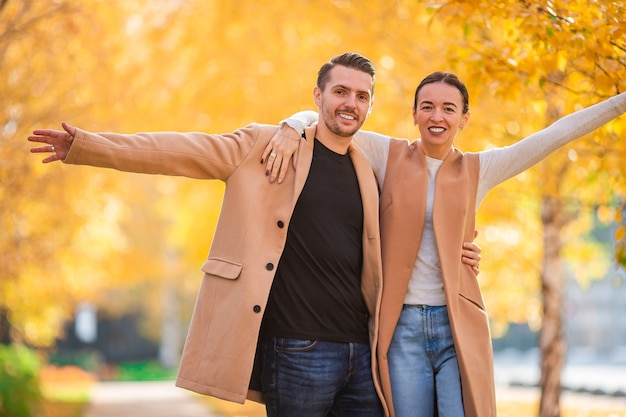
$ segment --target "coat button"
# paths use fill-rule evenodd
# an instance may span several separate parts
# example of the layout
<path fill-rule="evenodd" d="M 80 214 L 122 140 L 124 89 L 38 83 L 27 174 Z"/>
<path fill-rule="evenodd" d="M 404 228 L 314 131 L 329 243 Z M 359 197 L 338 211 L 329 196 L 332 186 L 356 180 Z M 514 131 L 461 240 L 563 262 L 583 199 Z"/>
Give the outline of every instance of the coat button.
<path fill-rule="evenodd" d="M 282 221 L 278 221 L 277 224 L 278 227 L 280 228 L 284 228 L 284 222 Z"/>
<path fill-rule="evenodd" d="M 274 265 L 272 263 L 268 263 L 266 264 L 266 268 L 268 271 L 272 271 L 274 269 Z"/>
<path fill-rule="evenodd" d="M 253 310 L 255 313 L 259 313 L 261 311 L 261 307 L 259 305 L 255 305 L 253 308 Z"/>

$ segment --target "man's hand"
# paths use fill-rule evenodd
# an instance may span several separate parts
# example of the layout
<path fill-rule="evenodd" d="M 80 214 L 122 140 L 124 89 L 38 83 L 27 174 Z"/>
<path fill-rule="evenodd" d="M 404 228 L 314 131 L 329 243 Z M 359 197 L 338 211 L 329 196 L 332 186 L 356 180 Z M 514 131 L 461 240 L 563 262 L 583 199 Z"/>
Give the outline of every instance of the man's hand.
<path fill-rule="evenodd" d="M 53 153 L 42 160 L 43 163 L 48 163 L 65 159 L 68 153 L 75 136 L 76 129 L 63 121 L 62 126 L 64 131 L 54 130 L 34 130 L 32 135 L 27 138 L 30 142 L 37 142 L 46 144 L 46 146 L 42 146 L 30 149 L 32 153 Z"/>
<path fill-rule="evenodd" d="M 287 171 L 290 159 L 292 160 L 292 164 L 295 170 L 297 159 L 301 136 L 297 131 L 284 123 L 270 141 L 264 151 L 261 158 L 261 163 L 266 163 L 265 173 L 269 178 L 269 182 L 272 183 L 277 179 L 278 185 L 284 181 Z"/>
<path fill-rule="evenodd" d="M 472 242 L 464 242 L 462 252 L 462 262 L 471 266 L 475 273 L 478 274 L 479 272 L 479 265 L 481 258 L 480 254 L 482 249 L 476 243 Z M 477 237 L 478 231 L 475 231 L 474 235 L 474 239 Z"/>

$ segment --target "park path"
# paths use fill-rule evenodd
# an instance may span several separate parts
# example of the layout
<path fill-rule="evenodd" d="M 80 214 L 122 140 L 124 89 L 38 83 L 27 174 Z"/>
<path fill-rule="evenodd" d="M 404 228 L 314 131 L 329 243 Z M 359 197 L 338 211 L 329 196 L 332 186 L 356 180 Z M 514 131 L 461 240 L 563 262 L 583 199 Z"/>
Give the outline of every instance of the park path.
<path fill-rule="evenodd" d="M 212 409 L 209 404 L 187 390 L 175 387 L 174 381 L 164 381 L 160 382 L 99 382 L 95 384 L 92 393 L 92 400 L 84 417 L 241 417 L 250 417 L 254 414 L 242 412 L 222 414 Z M 613 416 L 626 417 L 626 397 L 602 396 L 570 392 L 563 392 L 562 403 L 572 408 L 582 410 L 587 408 L 621 410 Z M 499 385 L 496 390 L 498 400 L 537 403 L 539 396 L 538 388 L 510 387 Z M 501 417 L 509 417 L 506 413 Z"/>
<path fill-rule="evenodd" d="M 197 397 L 188 391 L 175 387 L 173 381 L 160 381 L 158 382 L 100 382 L 95 385 L 92 392 L 92 400 L 87 410 L 85 417 L 223 417 L 211 409 Z"/>

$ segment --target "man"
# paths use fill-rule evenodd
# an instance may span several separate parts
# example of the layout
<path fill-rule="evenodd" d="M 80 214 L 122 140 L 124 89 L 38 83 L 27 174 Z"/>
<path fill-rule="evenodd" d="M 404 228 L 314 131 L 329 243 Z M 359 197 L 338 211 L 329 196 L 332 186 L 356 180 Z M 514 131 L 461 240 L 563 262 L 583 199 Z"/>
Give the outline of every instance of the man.
<path fill-rule="evenodd" d="M 305 140 L 300 141 L 298 163 L 282 186 L 271 185 L 259 172 L 264 148 L 277 130 L 276 126 L 252 124 L 225 135 L 186 133 L 94 134 L 63 124 L 64 131 L 36 130 L 29 140 L 48 144 L 31 151 L 54 153 L 43 160 L 112 168 L 125 171 L 223 180 L 226 184 L 223 205 L 208 259 L 202 267 L 204 275 L 181 361 L 176 385 L 204 394 L 238 402 L 248 399 L 265 402 L 268 416 L 381 416 L 387 413 L 370 353 L 376 350 L 379 305 L 382 287 L 377 184 L 368 162 L 351 144 L 352 135 L 362 126 L 370 112 L 373 100 L 375 71 L 369 59 L 348 52 L 321 66 L 313 93 L 320 114 L 319 123 L 305 132 Z"/>
<path fill-rule="evenodd" d="M 133 172 L 219 179 L 226 182 L 224 201 L 211 250 L 203 268 L 204 276 L 181 362 L 177 385 L 200 393 L 242 403 L 246 397 L 266 401 L 268 416 L 325 416 L 332 412 L 358 416 L 379 416 L 383 413 L 372 376 L 370 340 L 375 347 L 376 314 L 382 285 L 378 220 L 378 194 L 373 174 L 366 160 L 350 146 L 352 135 L 362 126 L 372 107 L 375 71 L 370 61 L 356 54 L 345 54 L 334 58 L 321 68 L 313 95 L 321 116 L 319 125 L 307 132 L 296 172 L 282 186 L 273 186 L 259 174 L 262 151 L 278 128 L 274 126 L 252 124 L 225 136 L 195 133 L 91 134 L 63 123 L 64 131 L 36 130 L 29 140 L 53 145 L 33 149 L 33 153 L 54 151 L 43 162 L 62 160 L 66 163 L 98 166 Z M 294 370 L 291 361 L 305 360 L 315 365 Z M 291 297 L 290 291 L 301 283 L 305 289 Z M 253 367 L 258 340 L 259 348 L 254 375 Z"/>

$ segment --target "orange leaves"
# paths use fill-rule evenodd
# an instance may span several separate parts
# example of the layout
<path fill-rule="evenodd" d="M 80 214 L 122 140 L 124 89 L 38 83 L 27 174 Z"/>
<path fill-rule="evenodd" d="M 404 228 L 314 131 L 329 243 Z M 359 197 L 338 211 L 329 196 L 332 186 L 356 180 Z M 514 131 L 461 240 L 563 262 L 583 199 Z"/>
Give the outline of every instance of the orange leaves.
<path fill-rule="evenodd" d="M 570 0 L 557 3 L 536 0 L 496 2 L 474 0 L 470 1 L 459 0 L 435 2 L 439 10 L 434 15 L 452 25 L 462 20 L 466 27 L 463 48 L 480 51 L 479 61 L 468 60 L 468 69 L 481 74 L 481 68 L 509 67 L 510 72 L 488 71 L 488 75 L 493 78 L 505 78 L 513 82 L 516 78 L 537 82 L 542 79 L 549 79 L 551 73 L 557 71 L 569 73 L 578 72 L 593 80 L 591 89 L 605 91 L 608 96 L 624 90 L 626 69 L 622 60 L 626 49 L 626 24 L 623 7 L 616 2 Z M 472 68 L 471 64 L 479 64 L 478 68 Z M 491 60 L 496 66 L 489 65 Z"/>
<path fill-rule="evenodd" d="M 314 108 L 311 92 L 319 66 L 334 55 L 351 49 L 372 58 L 378 70 L 375 105 L 365 127 L 396 136 L 413 138 L 418 134 L 410 119 L 411 96 L 419 80 L 430 72 L 443 69 L 457 72 L 470 88 L 471 122 L 457 141 L 463 150 L 480 150 L 487 146 L 504 146 L 546 126 L 546 111 L 556 108 L 546 98 L 548 88 L 560 99 L 563 114 L 626 89 L 624 9 L 616 2 L 569 0 L 549 3 L 543 0 L 471 0 L 328 2 L 277 0 L 272 2 L 168 1 L 44 1 L 9 1 L 0 16 L 0 50 L 0 207 L 0 248 L 0 297 L 5 297 L 4 282 L 37 296 L 37 303 L 50 309 L 38 317 L 17 291 L 10 302 L 24 327 L 46 326 L 46 317 L 57 321 L 70 317 L 72 303 L 123 286 L 140 289 L 178 277 L 198 278 L 198 265 L 206 254 L 220 206 L 221 184 L 116 174 L 95 169 L 42 164 L 28 152 L 24 138 L 33 127 L 58 128 L 61 119 L 95 131 L 184 130 L 226 132 L 250 122 L 275 123 L 295 111 Z M 575 145 L 576 162 L 561 154 L 551 157 L 547 167 L 533 169 L 503 184 L 483 206 L 479 227 L 490 228 L 491 255 L 485 257 L 482 277 L 494 301 L 509 283 L 497 279 L 507 270 L 529 298 L 538 288 L 520 281 L 534 278 L 539 256 L 536 200 L 547 184 L 560 185 L 563 199 L 591 202 L 601 198 L 605 204 L 625 189 L 623 133 L 626 123 L 624 118 Z M 503 244 L 508 225 L 514 225 L 522 245 Z M 177 285 L 194 294 L 197 284 L 194 279 L 178 279 Z M 554 176 L 563 160 L 574 165 L 562 178 Z M 565 74 L 559 86 L 545 81 L 554 73 Z M 31 334 L 52 335 L 57 328 L 51 327 Z M 29 10 L 11 30 L 8 23 Z M 146 308 L 158 310 L 158 301 Z"/>

